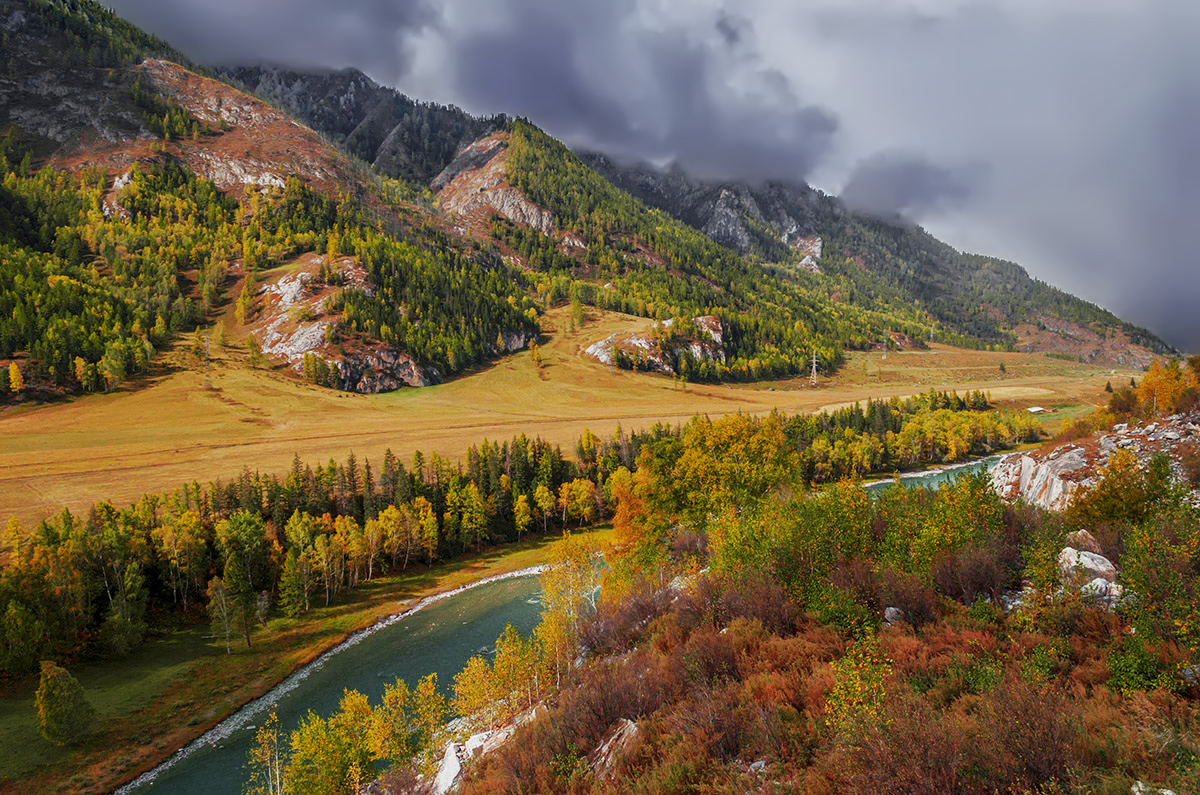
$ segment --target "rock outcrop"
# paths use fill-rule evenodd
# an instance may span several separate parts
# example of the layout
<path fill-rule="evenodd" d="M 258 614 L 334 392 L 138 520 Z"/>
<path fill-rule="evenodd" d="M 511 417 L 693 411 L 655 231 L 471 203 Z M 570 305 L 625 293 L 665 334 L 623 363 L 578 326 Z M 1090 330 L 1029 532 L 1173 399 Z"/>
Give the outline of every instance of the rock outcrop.
<path fill-rule="evenodd" d="M 342 285 L 336 288 L 317 282 L 317 274 L 325 259 L 318 255 L 308 255 L 300 261 L 300 269 L 260 286 L 260 313 L 252 328 L 260 340 L 265 355 L 299 373 L 306 354 L 318 354 L 338 371 L 338 386 L 343 390 L 364 393 L 376 393 L 390 391 L 406 386 L 427 386 L 443 382 L 442 374 L 433 366 L 421 367 L 410 355 L 378 343 L 351 348 L 344 353 L 327 342 L 326 328 L 337 323 L 340 316 L 327 312 L 327 300 L 337 289 L 351 288 L 370 293 L 373 289 L 366 272 L 353 258 L 345 257 L 334 263 Z M 529 343 L 529 332 L 509 332 L 500 336 L 506 352 L 521 349 Z"/>
<path fill-rule="evenodd" d="M 614 763 L 630 749 L 638 734 L 638 725 L 632 721 L 623 718 L 618 721 L 588 758 L 599 780 L 604 781 L 610 777 Z"/>
<path fill-rule="evenodd" d="M 494 212 L 514 222 L 531 227 L 547 235 L 555 229 L 555 220 L 551 213 L 533 203 L 518 189 L 508 183 L 507 133 L 495 133 L 469 144 L 433 181 L 442 209 L 452 216 L 478 222 L 487 220 Z"/>
<path fill-rule="evenodd" d="M 387 348 L 371 348 L 357 354 L 348 355 L 338 363 L 342 390 L 371 394 L 396 390 L 404 386 L 422 387 L 442 382 L 441 373 L 434 367 L 421 368 L 406 354 Z"/>
<path fill-rule="evenodd" d="M 1048 510 L 1061 510 L 1066 508 L 1079 485 L 1075 478 L 1086 469 L 1088 463 L 1082 448 L 1059 448 L 1044 457 L 1034 454 L 1016 454 L 1008 456 L 996 465 L 991 472 L 993 484 L 1001 497 L 1009 500 L 1020 499 Z"/>
<path fill-rule="evenodd" d="M 480 732 L 472 735 L 463 742 L 451 741 L 447 742 L 433 779 L 432 788 L 433 795 L 444 795 L 457 789 L 464 771 L 464 765 L 468 760 L 493 753 L 505 744 L 519 728 L 533 720 L 546 709 L 544 705 L 539 704 L 521 713 L 513 720 L 501 728 Z"/>
<path fill-rule="evenodd" d="M 676 371 L 676 361 L 684 351 L 697 362 L 726 362 L 723 340 L 724 331 L 719 318 L 712 316 L 701 316 L 691 319 L 699 332 L 699 338 L 678 338 L 670 333 L 675 323 L 670 319 L 655 323 L 650 331 L 617 333 L 594 343 L 585 350 L 586 354 L 608 365 L 615 365 L 622 356 L 635 363 L 639 369 L 673 375 Z"/>
<path fill-rule="evenodd" d="M 1064 510 L 1080 488 L 1092 483 L 1117 449 L 1130 450 L 1144 465 L 1155 454 L 1166 454 L 1171 460 L 1176 476 L 1184 476 L 1181 454 L 1191 446 L 1200 445 L 1200 411 L 1177 415 L 1140 426 L 1121 424 L 1108 431 L 1095 434 L 1087 438 L 1031 452 L 1010 454 L 991 470 L 992 483 L 1000 496 L 1008 501 L 1019 499 L 1048 510 Z M 1193 498 L 1200 501 L 1200 490 L 1193 490 Z"/>
<path fill-rule="evenodd" d="M 1060 553 L 1057 560 L 1061 579 L 1065 585 L 1088 583 L 1098 579 L 1111 583 L 1117 580 L 1117 567 L 1104 556 L 1092 552 L 1082 551 L 1066 546 Z"/>

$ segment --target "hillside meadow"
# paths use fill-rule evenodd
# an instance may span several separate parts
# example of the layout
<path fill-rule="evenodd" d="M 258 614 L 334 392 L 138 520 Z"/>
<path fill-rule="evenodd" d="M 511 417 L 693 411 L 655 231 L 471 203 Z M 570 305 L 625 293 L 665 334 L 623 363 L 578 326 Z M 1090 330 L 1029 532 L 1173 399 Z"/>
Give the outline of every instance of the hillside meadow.
<path fill-rule="evenodd" d="M 166 489 L 191 480 L 232 477 L 245 469 L 273 472 L 285 470 L 296 456 L 315 464 L 351 452 L 378 461 L 389 447 L 404 461 L 418 448 L 457 460 L 468 446 L 486 438 L 505 438 L 521 432 L 570 447 L 585 428 L 604 436 L 619 425 L 633 431 L 660 422 L 682 422 L 696 414 L 764 413 L 776 408 L 789 412 L 829 410 L 871 397 L 910 396 L 930 389 L 990 392 L 994 406 L 1005 408 L 1039 405 L 1061 409 L 1061 416 L 1105 402 L 1105 381 L 1118 385 L 1141 375 L 1031 354 L 976 351 L 933 345 L 928 351 L 853 352 L 833 378 L 821 377 L 815 390 L 805 378 L 745 385 L 675 384 L 669 377 L 611 369 L 582 354 L 586 346 L 615 332 L 645 329 L 646 319 L 590 309 L 586 325 L 568 332 L 568 308 L 548 312 L 540 372 L 527 350 L 438 386 L 373 395 L 344 393 L 307 384 L 283 372 L 249 367 L 234 329 L 225 348 L 214 350 L 208 380 L 182 342 L 160 360 L 152 373 L 112 393 L 83 396 L 51 405 L 10 407 L 0 412 L 0 516 L 30 523 L 68 507 L 80 511 L 100 499 L 125 504 L 145 492 Z M 1043 423 L 1053 432 L 1055 414 Z"/>

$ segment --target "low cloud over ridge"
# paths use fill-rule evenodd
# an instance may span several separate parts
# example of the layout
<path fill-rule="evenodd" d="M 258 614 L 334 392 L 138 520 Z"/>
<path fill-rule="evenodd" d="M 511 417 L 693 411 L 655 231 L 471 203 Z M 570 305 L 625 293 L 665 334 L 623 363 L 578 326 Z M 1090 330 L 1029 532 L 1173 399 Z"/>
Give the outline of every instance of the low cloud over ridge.
<path fill-rule="evenodd" d="M 799 5 L 777 0 L 583 0 L 573 3 L 527 0 L 344 3 L 333 0 L 111 0 L 116 10 L 209 62 L 269 61 L 302 66 L 358 66 L 376 79 L 422 98 L 457 103 L 472 111 L 523 114 L 573 144 L 662 163 L 676 161 L 703 178 L 804 179 L 880 212 L 901 212 L 957 246 L 1018 260 L 1034 275 L 1098 302 L 1190 349 L 1200 349 L 1200 315 L 1192 307 L 1200 288 L 1190 227 L 1200 211 L 1200 62 L 1192 55 L 1200 45 L 1200 5 L 1184 0 L 1066 0 L 1051 4 L 1022 0 L 820 0 Z"/>

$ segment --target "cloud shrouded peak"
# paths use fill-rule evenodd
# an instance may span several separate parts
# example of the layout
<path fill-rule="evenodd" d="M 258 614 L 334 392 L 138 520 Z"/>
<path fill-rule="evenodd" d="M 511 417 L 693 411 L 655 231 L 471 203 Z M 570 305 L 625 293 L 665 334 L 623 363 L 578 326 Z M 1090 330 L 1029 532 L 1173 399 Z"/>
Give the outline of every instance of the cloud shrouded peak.
<path fill-rule="evenodd" d="M 814 0 L 800 4 L 777 0 L 516 0 L 369 1 L 307 0 L 110 0 L 117 10 L 204 61 L 360 67 L 375 79 L 418 97 L 458 104 L 470 111 L 521 114 L 573 145 L 662 164 L 674 162 L 701 178 L 806 180 L 878 213 L 904 213 L 956 246 L 1020 261 L 1033 274 L 1168 335 L 1176 345 L 1200 350 L 1200 315 L 1189 307 L 1200 286 L 1191 227 L 1200 213 L 1200 58 L 1200 5 L 1190 0 L 1060 0 Z"/>

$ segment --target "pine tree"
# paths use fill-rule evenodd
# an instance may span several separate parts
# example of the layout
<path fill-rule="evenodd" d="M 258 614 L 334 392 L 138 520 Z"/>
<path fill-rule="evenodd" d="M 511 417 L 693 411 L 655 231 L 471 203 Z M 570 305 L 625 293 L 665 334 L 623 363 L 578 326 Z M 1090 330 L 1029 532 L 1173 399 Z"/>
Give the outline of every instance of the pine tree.
<path fill-rule="evenodd" d="M 224 584 L 228 592 L 235 622 L 241 626 L 247 648 L 251 646 L 250 632 L 251 622 L 255 609 L 255 595 L 248 575 L 239 555 L 235 553 L 228 556 L 225 567 L 224 576 Z"/>
<path fill-rule="evenodd" d="M 67 671 L 51 661 L 42 661 L 41 666 L 41 679 L 36 695 L 36 700 L 40 733 L 50 742 L 60 746 L 72 745 L 80 741 L 90 732 L 95 719 L 95 712 L 79 682 Z"/>
<path fill-rule="evenodd" d="M 254 281 L 252 276 L 247 269 L 242 289 L 237 300 L 235 308 L 236 318 L 239 324 L 245 324 L 252 315 L 253 308 L 254 288 Z"/>
<path fill-rule="evenodd" d="M 252 333 L 246 337 L 247 359 L 248 363 L 253 367 L 258 367 L 264 364 L 264 359 L 261 346 L 255 335 Z"/>
<path fill-rule="evenodd" d="M 301 570 L 300 554 L 294 545 L 289 551 L 283 567 L 280 584 L 280 595 L 281 605 L 286 616 L 295 618 L 307 610 L 307 595 Z"/>

